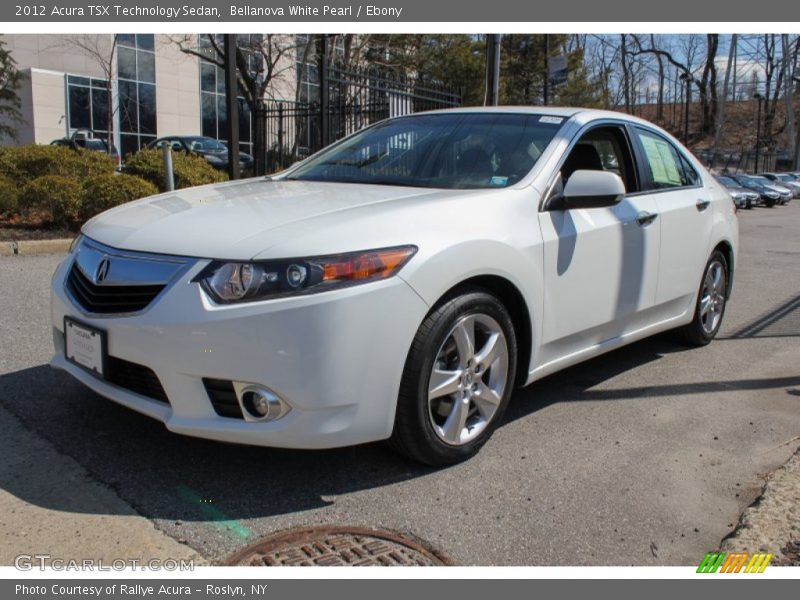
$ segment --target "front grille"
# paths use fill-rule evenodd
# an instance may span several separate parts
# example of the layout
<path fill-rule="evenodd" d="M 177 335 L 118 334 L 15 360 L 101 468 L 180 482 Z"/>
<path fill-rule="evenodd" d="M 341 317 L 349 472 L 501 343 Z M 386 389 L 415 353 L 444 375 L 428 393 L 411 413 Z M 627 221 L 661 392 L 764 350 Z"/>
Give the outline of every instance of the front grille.
<path fill-rule="evenodd" d="M 232 381 L 204 378 L 203 382 L 209 398 L 216 413 L 220 416 L 240 419 L 244 418 L 236 396 Z"/>
<path fill-rule="evenodd" d="M 163 289 L 165 285 L 108 285 L 104 286 L 96 285 L 86 277 L 75 262 L 70 270 L 67 280 L 66 285 L 74 300 L 84 309 L 88 312 L 102 314 L 127 313 L 137 312 L 145 309 Z"/>
<path fill-rule="evenodd" d="M 169 404 L 167 396 L 156 374 L 147 367 L 108 355 L 105 365 L 105 380 L 109 383 L 154 400 Z"/>

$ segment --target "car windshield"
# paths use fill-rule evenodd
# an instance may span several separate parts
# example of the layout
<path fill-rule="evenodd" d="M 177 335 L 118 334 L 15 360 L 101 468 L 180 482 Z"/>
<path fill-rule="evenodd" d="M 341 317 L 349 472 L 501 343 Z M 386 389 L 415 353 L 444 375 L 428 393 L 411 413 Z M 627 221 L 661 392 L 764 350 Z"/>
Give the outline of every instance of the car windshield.
<path fill-rule="evenodd" d="M 739 185 L 737 182 L 730 178 L 726 177 L 717 177 L 717 181 L 723 185 L 727 187 L 738 187 Z"/>
<path fill-rule="evenodd" d="M 763 184 L 769 185 L 775 183 L 765 177 L 761 176 L 751 176 L 750 178 L 758 183 Z"/>
<path fill-rule="evenodd" d="M 202 137 L 197 137 L 195 138 L 187 138 L 185 141 L 188 147 L 193 151 L 212 152 L 223 152 L 227 151 L 227 146 L 212 138 Z"/>
<path fill-rule="evenodd" d="M 787 182 L 793 182 L 794 180 L 791 176 L 784 174 L 778 174 L 777 177 L 780 181 Z"/>
<path fill-rule="evenodd" d="M 492 113 L 452 113 L 408 116 L 389 120 L 368 128 L 316 155 L 293 171 L 286 179 L 296 180 L 372 184 L 457 189 L 502 188 L 516 183 L 528 173 L 560 128 L 565 118 L 536 114 Z"/>

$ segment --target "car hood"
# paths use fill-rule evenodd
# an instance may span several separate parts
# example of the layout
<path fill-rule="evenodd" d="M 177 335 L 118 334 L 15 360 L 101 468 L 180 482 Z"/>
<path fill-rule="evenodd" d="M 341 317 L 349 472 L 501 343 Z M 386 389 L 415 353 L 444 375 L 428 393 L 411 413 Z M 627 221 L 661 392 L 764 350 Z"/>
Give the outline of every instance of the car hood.
<path fill-rule="evenodd" d="M 355 215 L 368 211 L 373 218 L 377 211 L 391 211 L 391 207 L 455 197 L 476 192 L 374 185 L 252 179 L 180 190 L 139 200 L 111 209 L 93 218 L 82 227 L 82 234 L 114 248 L 148 252 L 211 258 L 245 260 L 256 256 L 287 236 L 319 226 L 321 234 L 333 224 L 340 228 L 342 221 L 355 223 Z"/>

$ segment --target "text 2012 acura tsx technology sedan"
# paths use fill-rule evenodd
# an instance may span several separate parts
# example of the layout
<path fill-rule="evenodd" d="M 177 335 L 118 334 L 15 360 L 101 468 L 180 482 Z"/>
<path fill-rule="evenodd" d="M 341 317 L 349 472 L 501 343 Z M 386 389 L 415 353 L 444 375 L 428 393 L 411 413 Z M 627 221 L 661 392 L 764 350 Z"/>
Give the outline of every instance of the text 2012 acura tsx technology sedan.
<path fill-rule="evenodd" d="M 412 458 L 431 464 L 453 463 L 474 454 L 497 426 L 514 387 L 656 332 L 677 328 L 690 344 L 705 345 L 717 335 L 731 289 L 739 229 L 730 195 L 675 139 L 649 122 L 611 112 L 575 109 L 507 108 L 445 110 L 390 119 L 358 132 L 272 178 L 251 179 L 170 192 L 117 207 L 90 220 L 52 280 L 52 311 L 55 354 L 52 362 L 100 394 L 161 421 L 173 432 L 231 442 L 295 448 L 328 448 L 386 439 Z"/>

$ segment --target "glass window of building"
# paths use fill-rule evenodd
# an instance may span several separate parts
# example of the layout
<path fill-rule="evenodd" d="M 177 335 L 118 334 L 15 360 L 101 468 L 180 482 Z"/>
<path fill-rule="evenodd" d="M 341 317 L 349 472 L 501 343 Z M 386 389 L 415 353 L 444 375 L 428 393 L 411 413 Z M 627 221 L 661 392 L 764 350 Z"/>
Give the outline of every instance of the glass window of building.
<path fill-rule="evenodd" d="M 72 75 L 67 75 L 67 124 L 70 131 L 81 128 L 92 129 L 98 137 L 103 137 L 108 131 L 108 101 L 109 97 L 106 80 Z"/>
<path fill-rule="evenodd" d="M 222 34 L 202 34 L 199 40 L 199 47 L 208 55 L 209 59 L 200 61 L 201 108 L 201 123 L 202 135 L 214 138 L 227 144 L 228 132 L 227 127 L 227 114 L 225 106 L 225 91 L 226 87 L 224 69 L 211 61 L 219 61 L 224 42 Z M 257 49 L 263 41 L 263 36 L 259 34 L 239 34 L 237 38 L 237 45 L 245 55 L 252 73 L 257 74 L 263 69 L 263 58 Z M 238 97 L 239 113 L 239 150 L 252 154 L 252 121 L 250 108 L 241 93 Z"/>
<path fill-rule="evenodd" d="M 117 43 L 117 71 L 119 102 L 120 151 L 123 156 L 137 151 L 155 139 L 157 131 L 155 73 L 154 34 L 118 34 L 116 39 Z"/>

